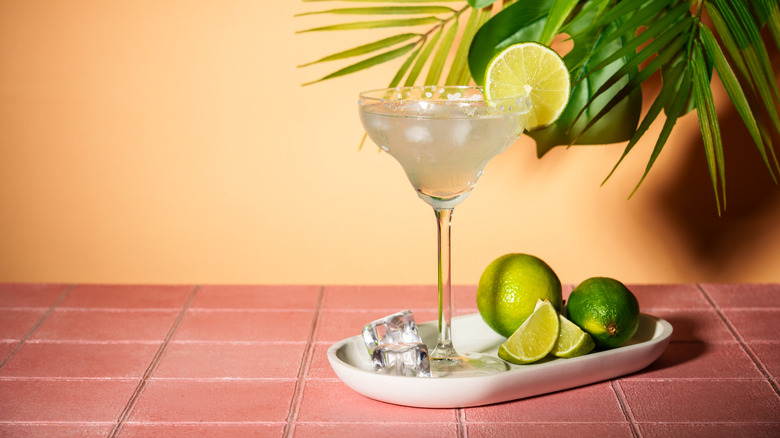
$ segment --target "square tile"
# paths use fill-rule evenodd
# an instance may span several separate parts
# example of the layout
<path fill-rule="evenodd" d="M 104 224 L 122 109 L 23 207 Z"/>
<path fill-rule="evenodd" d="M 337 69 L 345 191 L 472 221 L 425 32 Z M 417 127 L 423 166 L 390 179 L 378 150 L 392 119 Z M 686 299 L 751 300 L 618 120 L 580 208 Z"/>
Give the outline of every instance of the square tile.
<path fill-rule="evenodd" d="M 314 339 L 318 342 L 336 342 L 349 337 L 361 334 L 363 326 L 368 323 L 393 313 L 385 309 L 379 310 L 338 311 L 334 310 L 322 310 L 318 321 Z M 432 321 L 438 318 L 438 310 L 413 310 L 415 320 L 418 324 L 424 322 Z"/>
<path fill-rule="evenodd" d="M 297 422 L 311 422 L 324 423 L 331 422 L 340 423 L 345 422 L 354 423 L 457 423 L 456 411 L 452 409 L 429 409 L 417 408 L 388 404 L 365 397 L 353 391 L 340 381 L 326 380 L 306 380 L 302 399 L 297 418 Z"/>
<path fill-rule="evenodd" d="M 629 423 L 591 423 L 567 422 L 561 423 L 471 423 L 466 426 L 469 438 L 513 438 L 517 437 L 530 438 L 536 437 L 541 438 L 569 438 L 574 436 L 585 437 L 621 438 L 633 436 Z"/>
<path fill-rule="evenodd" d="M 466 422 L 471 423 L 515 423 L 519 422 L 542 423 L 566 422 L 573 423 L 616 423 L 628 422 L 622 411 L 616 395 L 609 382 L 604 382 L 595 384 L 495 405 L 470 408 L 465 409 Z"/>
<path fill-rule="evenodd" d="M 245 438 L 275 438 L 283 436 L 286 423 L 233 424 L 207 423 L 190 424 L 186 423 L 166 423 L 162 424 L 154 423 L 126 422 L 118 436 L 122 438 L 146 438 L 151 437 L 180 438 L 209 438 L 214 437 Z"/>
<path fill-rule="evenodd" d="M 401 310 L 408 309 L 415 311 L 426 310 L 438 310 L 438 285 L 428 285 L 371 286 L 326 286 L 322 309 L 339 310 L 377 310 L 384 314 L 390 314 Z M 477 285 L 453 285 L 453 315 L 464 315 L 478 312 L 476 301 Z"/>
<path fill-rule="evenodd" d="M 189 309 L 174 337 L 175 340 L 225 341 L 306 342 L 312 327 L 314 315 L 314 310 L 257 311 L 245 310 L 201 310 Z"/>
<path fill-rule="evenodd" d="M 780 341 L 780 331 L 778 322 L 780 319 L 780 309 L 737 309 L 732 308 L 723 310 L 724 315 L 733 325 L 745 341 Z"/>
<path fill-rule="evenodd" d="M 332 343 L 316 343 L 314 345 L 313 352 L 311 356 L 308 371 L 306 377 L 309 378 L 321 378 L 336 379 L 338 378 L 330 365 L 327 355 L 327 351 L 331 344 Z"/>
<path fill-rule="evenodd" d="M 0 421 L 35 422 L 115 422 L 138 385 L 138 379 L 124 380 L 0 380 Z"/>
<path fill-rule="evenodd" d="M 750 348 L 758 358 L 758 359 L 766 368 L 773 378 L 780 378 L 780 342 L 772 341 L 751 341 L 747 343 Z"/>
<path fill-rule="evenodd" d="M 712 307 L 700 290 L 695 284 L 666 284 L 662 285 L 627 285 L 639 302 L 640 310 L 655 308 L 692 309 L 711 309 Z"/>
<path fill-rule="evenodd" d="M 695 422 L 699 423 L 716 422 L 722 423 L 735 422 L 776 422 L 780 416 L 780 401 L 769 383 L 765 380 L 703 380 L 623 380 L 619 382 L 627 401 L 630 411 L 637 422 Z"/>
<path fill-rule="evenodd" d="M 5 360 L 6 356 L 14 350 L 21 341 L 15 340 L 0 340 L 0 364 Z"/>
<path fill-rule="evenodd" d="M 294 430 L 294 438 L 363 438 L 367 436 L 380 437 L 405 437 L 424 438 L 457 437 L 457 425 L 453 423 L 444 423 L 410 424 L 386 422 L 373 422 L 369 424 L 331 423 L 296 423 Z"/>
<path fill-rule="evenodd" d="M 128 420 L 134 422 L 285 422 L 288 415 L 295 385 L 295 380 L 281 381 L 254 380 L 211 381 L 151 379 L 138 400 Z"/>
<path fill-rule="evenodd" d="M 47 308 L 51 307 L 64 292 L 68 289 L 69 285 L 47 284 L 9 283 L 0 283 L 0 307 L 40 307 Z"/>
<path fill-rule="evenodd" d="M 631 375 L 626 379 L 639 378 L 665 379 L 670 378 L 747 378 L 760 379 L 762 374 L 740 344 L 736 342 L 671 342 L 661 357 L 645 369 Z"/>
<path fill-rule="evenodd" d="M 153 285 L 76 285 L 59 306 L 63 308 L 123 308 L 146 309 L 171 308 L 178 309 L 182 308 L 195 286 Z"/>
<path fill-rule="evenodd" d="M 710 438 L 714 437 L 723 438 L 739 438 L 743 437 L 758 438 L 777 438 L 780 434 L 780 423 L 766 424 L 729 423 L 717 424 L 640 424 L 638 426 L 643 438 L 652 438 L 656 437 L 661 438 L 677 437 L 694 438 Z"/>
<path fill-rule="evenodd" d="M 5 437 L 11 437 L 58 438 L 103 438 L 109 435 L 114 426 L 114 422 L 105 422 L 101 423 L 89 422 L 82 423 L 58 423 L 50 424 L 20 423 L 8 423 L 0 424 L 0 436 Z"/>
<path fill-rule="evenodd" d="M 20 340 L 31 331 L 31 330 L 41 318 L 45 314 L 46 310 L 20 309 L 11 308 L 0 311 L 0 339 L 7 340 Z"/>
<path fill-rule="evenodd" d="M 714 309 L 648 309 L 648 313 L 666 320 L 673 326 L 673 332 L 671 336 L 671 341 L 699 341 L 703 342 L 718 341 L 737 341 L 721 318 Z"/>
<path fill-rule="evenodd" d="M 177 310 L 158 310 L 154 311 L 136 310 L 113 311 L 109 310 L 93 310 L 63 309 L 57 308 L 41 325 L 31 338 L 37 340 L 84 340 L 107 341 L 163 341 L 179 313 Z"/>
<path fill-rule="evenodd" d="M 716 305 L 721 308 L 764 307 L 780 307 L 780 284 L 703 284 L 702 287 L 711 298 Z"/>
<path fill-rule="evenodd" d="M 380 286 L 326 286 L 322 307 L 324 309 L 331 309 L 348 310 L 352 309 L 371 310 L 379 310 L 389 314 L 406 309 L 438 309 L 438 289 L 437 285 L 384 285 Z"/>
<path fill-rule="evenodd" d="M 181 342 L 173 341 L 168 346 L 153 376 L 166 378 L 297 378 L 303 354 L 306 347 L 306 343 L 249 343 L 227 342 Z"/>
<path fill-rule="evenodd" d="M 80 378 L 99 378 L 134 377 L 141 378 L 153 359 L 160 345 L 153 343 L 79 343 L 57 342 L 28 342 L 21 347 L 0 371 L 1 377 L 57 377 Z"/>
<path fill-rule="evenodd" d="M 201 287 L 196 297 L 193 301 L 191 308 L 196 309 L 204 308 L 209 309 L 316 309 L 321 286 L 296 286 L 292 285 L 284 286 L 214 285 Z"/>

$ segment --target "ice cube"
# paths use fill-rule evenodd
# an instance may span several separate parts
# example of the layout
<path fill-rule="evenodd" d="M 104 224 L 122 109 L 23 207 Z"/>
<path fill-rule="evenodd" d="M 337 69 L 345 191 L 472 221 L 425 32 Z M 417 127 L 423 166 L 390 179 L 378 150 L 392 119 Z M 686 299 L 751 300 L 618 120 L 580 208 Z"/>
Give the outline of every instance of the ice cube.
<path fill-rule="evenodd" d="M 432 136 L 430 132 L 426 127 L 422 125 L 418 125 L 410 124 L 404 131 L 404 137 L 407 142 L 412 143 L 429 143 L 433 141 Z"/>
<path fill-rule="evenodd" d="M 404 310 L 366 324 L 363 328 L 362 335 L 366 346 L 370 354 L 379 344 L 406 343 L 421 343 L 422 341 L 417 329 L 413 314 L 410 310 Z"/>
<path fill-rule="evenodd" d="M 372 364 L 375 372 L 385 374 L 398 376 L 431 377 L 429 357 L 427 347 L 424 343 L 418 342 L 401 342 L 397 343 L 380 344 L 373 350 L 372 357 Z"/>
<path fill-rule="evenodd" d="M 463 147 L 467 147 L 471 144 L 473 144 L 473 140 L 470 135 L 473 126 L 473 122 L 466 120 L 459 120 L 455 119 L 451 127 L 452 131 L 452 138 L 456 146 Z M 469 115 L 473 117 L 473 112 Z M 468 110 L 466 110 L 467 114 L 468 116 Z"/>

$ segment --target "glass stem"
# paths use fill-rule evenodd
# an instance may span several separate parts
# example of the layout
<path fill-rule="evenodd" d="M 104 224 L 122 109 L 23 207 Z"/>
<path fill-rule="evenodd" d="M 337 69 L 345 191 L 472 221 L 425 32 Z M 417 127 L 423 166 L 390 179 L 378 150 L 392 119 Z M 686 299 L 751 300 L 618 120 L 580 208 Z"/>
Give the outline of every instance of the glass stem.
<path fill-rule="evenodd" d="M 450 239 L 452 209 L 435 209 L 438 226 L 438 274 L 439 316 L 438 320 L 439 334 L 437 346 L 430 357 L 438 360 L 458 357 L 452 343 L 451 328 L 452 299 L 451 276 L 451 258 Z"/>

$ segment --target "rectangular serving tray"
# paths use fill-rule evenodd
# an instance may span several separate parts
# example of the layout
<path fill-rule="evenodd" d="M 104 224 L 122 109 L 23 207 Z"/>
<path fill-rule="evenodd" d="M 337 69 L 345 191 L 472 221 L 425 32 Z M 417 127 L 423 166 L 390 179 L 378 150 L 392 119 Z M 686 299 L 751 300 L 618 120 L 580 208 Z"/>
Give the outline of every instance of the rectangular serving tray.
<path fill-rule="evenodd" d="M 589 384 L 636 372 L 648 366 L 664 352 L 670 340 L 672 326 L 665 320 L 645 314 L 640 314 L 639 327 L 632 339 L 622 346 L 611 350 L 595 351 L 583 356 L 566 359 L 550 357 L 529 365 L 510 365 L 507 371 L 485 376 L 428 378 L 393 376 L 375 373 L 362 337 L 358 335 L 337 342 L 328 349 L 328 359 L 335 373 L 348 387 L 367 397 L 389 403 L 416 407 L 437 408 L 452 408 L 485 405 L 519 399 Z M 462 352 L 476 352 L 497 355 L 497 349 L 506 339 L 496 333 L 484 323 L 480 315 L 476 313 L 452 318 L 452 331 L 456 349 Z M 431 352 L 437 340 L 437 321 L 418 324 L 418 331 Z"/>

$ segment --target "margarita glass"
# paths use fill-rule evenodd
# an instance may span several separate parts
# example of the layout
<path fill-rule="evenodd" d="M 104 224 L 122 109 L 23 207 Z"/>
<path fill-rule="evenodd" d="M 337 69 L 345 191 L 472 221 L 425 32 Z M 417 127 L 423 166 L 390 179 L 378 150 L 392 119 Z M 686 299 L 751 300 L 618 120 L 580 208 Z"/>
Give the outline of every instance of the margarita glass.
<path fill-rule="evenodd" d="M 489 160 L 515 142 L 524 129 L 531 102 L 525 96 L 491 101 L 486 100 L 480 87 L 441 86 L 424 86 L 373 90 L 361 93 L 358 104 L 362 124 L 369 137 L 382 149 L 398 161 L 421 199 L 433 207 L 438 223 L 438 250 L 439 334 L 436 348 L 430 355 L 431 373 L 435 376 L 457 376 L 490 374 L 508 369 L 506 364 L 498 358 L 475 353 L 459 354 L 453 345 L 451 330 L 452 298 L 450 267 L 450 228 L 453 209 L 471 192 Z"/>

